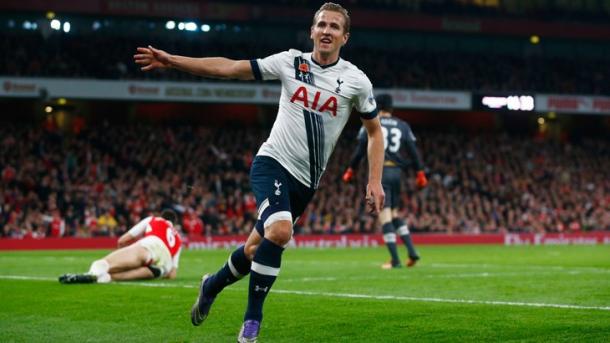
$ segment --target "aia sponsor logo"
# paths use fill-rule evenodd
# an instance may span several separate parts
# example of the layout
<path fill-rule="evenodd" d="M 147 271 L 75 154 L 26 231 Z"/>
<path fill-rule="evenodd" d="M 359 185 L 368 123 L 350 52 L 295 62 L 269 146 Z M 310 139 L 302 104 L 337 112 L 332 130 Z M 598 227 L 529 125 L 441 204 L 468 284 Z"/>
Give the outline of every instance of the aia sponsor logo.
<path fill-rule="evenodd" d="M 318 113 L 329 112 L 333 117 L 337 117 L 337 99 L 335 96 L 331 96 L 324 100 L 320 91 L 315 91 L 315 93 L 310 95 L 306 87 L 302 86 L 295 91 L 290 100 L 293 103 L 301 103 L 303 107 L 309 109 Z"/>

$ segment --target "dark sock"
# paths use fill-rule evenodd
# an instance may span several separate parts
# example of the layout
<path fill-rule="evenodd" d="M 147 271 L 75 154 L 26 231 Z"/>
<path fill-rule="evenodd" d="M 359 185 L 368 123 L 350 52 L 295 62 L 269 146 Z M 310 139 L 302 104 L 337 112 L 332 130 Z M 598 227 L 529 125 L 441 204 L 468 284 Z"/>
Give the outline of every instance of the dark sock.
<path fill-rule="evenodd" d="M 409 232 L 408 227 L 403 220 L 399 219 L 393 219 L 393 223 L 396 228 L 397 232 L 400 236 L 403 241 L 408 252 L 408 256 L 413 259 L 420 259 L 415 249 Z"/>
<path fill-rule="evenodd" d="M 206 284 L 204 291 L 204 296 L 209 297 L 214 297 L 219 293 L 227 286 L 234 283 L 242 278 L 250 272 L 251 261 L 246 257 L 243 244 L 232 253 L 229 259 L 219 271 L 210 277 Z"/>
<path fill-rule="evenodd" d="M 398 256 L 396 245 L 395 238 L 396 237 L 394 227 L 391 221 L 387 223 L 383 224 L 382 229 L 384 236 L 384 240 L 387 247 L 390 253 L 391 257 L 391 262 L 393 266 L 400 264 L 400 260 Z"/>
<path fill-rule="evenodd" d="M 273 284 L 276 279 L 280 269 L 281 261 L 281 257 L 284 249 L 269 240 L 264 238 L 257 250 L 252 264 L 250 278 L 248 302 L 248 306 L 243 320 L 253 320 L 262 321 L 262 310 L 265 299 Z"/>

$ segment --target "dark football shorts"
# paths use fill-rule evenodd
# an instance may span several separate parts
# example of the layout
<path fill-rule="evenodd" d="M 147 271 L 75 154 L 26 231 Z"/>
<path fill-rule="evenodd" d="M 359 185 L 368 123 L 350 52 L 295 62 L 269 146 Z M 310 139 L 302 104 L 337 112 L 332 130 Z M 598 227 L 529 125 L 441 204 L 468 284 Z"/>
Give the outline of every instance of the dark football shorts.
<path fill-rule="evenodd" d="M 400 196 L 401 188 L 401 169 L 397 167 L 384 167 L 383 170 L 382 180 L 382 184 L 385 196 L 384 208 L 389 208 L 394 209 L 399 207 Z"/>
<path fill-rule="evenodd" d="M 315 190 L 304 185 L 291 175 L 279 162 L 272 158 L 267 156 L 256 156 L 253 162 L 250 173 L 250 181 L 256 200 L 258 208 L 258 219 L 255 227 L 260 235 L 264 237 L 264 228 L 280 220 L 289 220 L 294 223 L 304 211 L 314 194 Z"/>

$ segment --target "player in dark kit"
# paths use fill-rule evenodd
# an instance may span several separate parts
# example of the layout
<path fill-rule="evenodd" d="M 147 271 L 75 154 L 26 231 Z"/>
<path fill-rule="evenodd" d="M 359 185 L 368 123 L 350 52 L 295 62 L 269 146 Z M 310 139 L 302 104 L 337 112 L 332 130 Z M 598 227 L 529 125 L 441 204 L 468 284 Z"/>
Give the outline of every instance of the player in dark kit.
<path fill-rule="evenodd" d="M 416 139 L 409 125 L 401 119 L 390 116 L 393 109 L 392 98 L 389 94 L 381 94 L 376 97 L 377 107 L 381 122 L 384 139 L 385 159 L 383 171 L 382 184 L 386 197 L 384 209 L 379 213 L 379 219 L 382 226 L 384 240 L 391 255 L 391 261 L 382 265 L 383 269 L 397 268 L 402 266 L 396 249 L 396 232 L 401 237 L 408 251 L 408 259 L 407 266 L 412 267 L 420 258 L 413 245 L 408 227 L 404 220 L 398 218 L 398 210 L 401 187 L 401 171 L 413 165 L 417 171 L 416 185 L 420 188 L 424 188 L 427 184 L 427 179 L 424 171 L 424 167 L 415 145 Z M 343 175 L 343 181 L 348 182 L 352 179 L 354 170 L 366 152 L 367 138 L 365 132 L 362 128 L 358 135 L 358 146 L 352 157 L 349 167 Z M 401 150 L 404 146 L 412 160 L 407 160 L 401 154 Z"/>

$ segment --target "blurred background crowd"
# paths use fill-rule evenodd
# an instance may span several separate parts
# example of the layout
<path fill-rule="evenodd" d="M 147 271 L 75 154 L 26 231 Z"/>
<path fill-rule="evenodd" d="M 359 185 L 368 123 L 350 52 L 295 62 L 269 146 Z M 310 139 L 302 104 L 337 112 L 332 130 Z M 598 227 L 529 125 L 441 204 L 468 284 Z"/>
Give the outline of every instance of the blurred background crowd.
<path fill-rule="evenodd" d="M 246 234 L 252 229 L 256 215 L 256 204 L 248 182 L 248 170 L 258 146 L 267 134 L 266 130 L 246 128 L 241 129 L 182 126 L 166 127 L 147 125 L 118 126 L 107 124 L 81 131 L 78 135 L 66 135 L 50 127 L 42 128 L 8 125 L 1 128 L 0 166 L 2 179 L 0 190 L 0 224 L 2 236 L 19 237 L 119 235 L 144 217 L 164 208 L 173 208 L 180 212 L 183 230 L 195 234 Z M 587 230 L 610 230 L 610 179 L 606 176 L 610 166 L 610 142 L 600 138 L 583 139 L 576 143 L 560 143 L 504 133 L 473 134 L 426 131 L 419 134 L 419 147 L 426 163 L 430 184 L 425 190 L 416 190 L 414 183 L 414 171 L 408 170 L 402 184 L 401 214 L 409 220 L 411 231 L 443 233 L 568 232 Z M 356 132 L 352 129 L 341 140 L 329 164 L 318 193 L 297 224 L 296 233 L 371 233 L 379 231 L 375 219 L 364 211 L 364 195 L 367 168 L 363 164 L 354 183 L 346 184 L 339 179 L 352 152 Z"/>
<path fill-rule="evenodd" d="M 229 104 L 199 103 L 190 107 L 187 117 L 175 103 L 126 101 L 119 107 L 115 98 L 65 100 L 63 105 L 47 93 L 23 98 L 13 86 L 25 78 L 158 81 L 198 82 L 203 79 L 176 71 L 142 73 L 131 60 L 136 47 L 150 45 L 177 54 L 192 56 L 223 56 L 239 59 L 259 58 L 291 48 L 310 50 L 309 28 L 313 11 L 323 2 L 300 0 L 226 1 L 142 0 L 125 2 L 108 0 L 24 2 L 9 0 L 0 2 L 0 77 L 6 78 L 0 100 L 0 233 L 1 237 L 117 236 L 147 215 L 171 206 L 180 213 L 182 229 L 191 234 L 242 234 L 250 231 L 256 217 L 256 205 L 249 187 L 248 169 L 261 142 L 266 138 L 276 109 L 261 103 L 245 104 L 250 109 L 219 124 L 217 119 L 229 116 Z M 376 88 L 437 92 L 453 89 L 470 94 L 562 94 L 574 96 L 567 105 L 580 110 L 580 103 L 595 96 L 610 97 L 610 0 L 341 0 L 352 16 L 352 34 L 341 55 L 366 72 Z M 415 189 L 413 170 L 405 171 L 400 211 L 414 232 L 470 233 L 533 232 L 570 232 L 610 229 L 610 126 L 608 101 L 601 101 L 596 115 L 589 113 L 494 112 L 471 120 L 466 129 L 452 124 L 480 116 L 478 107 L 440 111 L 435 108 L 401 108 L 403 117 L 418 119 L 413 125 L 430 183 L 424 190 Z M 363 163 L 354 182 L 347 185 L 339 179 L 352 152 L 358 124 L 350 121 L 330 161 L 317 194 L 295 228 L 297 234 L 381 232 L 373 217 L 364 212 L 363 202 L 367 167 Z M 117 121 L 105 117 L 128 117 L 137 112 L 137 119 Z M 78 128 L 64 128 L 58 122 L 69 122 Z M 177 119 L 154 124 L 157 117 Z"/>
<path fill-rule="evenodd" d="M 610 63 L 610 30 L 607 25 L 610 20 L 610 4 L 607 0 L 540 1 L 457 0 L 373 1 L 352 0 L 343 2 L 353 15 L 352 35 L 341 55 L 367 72 L 376 87 L 393 87 L 421 89 L 485 91 L 511 91 L 576 94 L 610 94 L 610 68 L 599 68 Z M 312 9 L 320 5 L 311 1 L 283 0 L 252 3 L 245 1 L 225 1 L 222 5 L 209 1 L 201 1 L 202 13 L 211 18 L 227 18 L 193 21 L 192 31 L 181 22 L 156 16 L 101 16 L 72 13 L 60 15 L 56 29 L 50 28 L 44 14 L 28 12 L 6 12 L 1 15 L 0 46 L 4 52 L 0 58 L 0 75 L 40 77 L 194 81 L 200 79 L 181 72 L 141 73 L 131 59 L 136 47 L 150 45 L 175 53 L 190 56 L 222 56 L 241 59 L 259 58 L 291 48 L 307 51 L 311 48 L 309 33 Z M 178 11 L 192 3 L 177 3 L 174 11 Z"/>
<path fill-rule="evenodd" d="M 587 46 L 557 43 L 560 50 L 565 50 L 565 54 L 556 55 L 543 52 L 539 46 L 508 40 L 504 43 L 484 38 L 474 39 L 463 37 L 448 38 L 417 34 L 396 36 L 378 32 L 368 32 L 363 35 L 372 41 L 398 42 L 381 46 L 370 46 L 360 37 L 344 47 L 342 56 L 367 72 L 376 87 L 397 87 L 419 89 L 466 90 L 481 91 L 515 91 L 575 94 L 610 94 L 610 68 L 598 68 L 610 62 L 609 55 L 601 56 L 596 53 L 585 53 Z M 142 73 L 131 60 L 136 47 L 149 45 L 187 56 L 226 56 L 239 59 L 261 58 L 293 47 L 305 51 L 309 50 L 310 42 L 306 33 L 292 29 L 284 33 L 285 39 L 263 40 L 245 37 L 268 36 L 275 28 L 271 27 L 249 27 L 247 32 L 232 30 L 209 38 L 168 36 L 164 31 L 162 38 L 151 36 L 155 30 L 145 29 L 147 34 L 137 37 L 114 36 L 104 32 L 82 35 L 69 35 L 53 34 L 46 37 L 40 32 L 0 33 L 0 46 L 6 53 L 0 56 L 0 74 L 31 77 L 46 77 L 149 80 L 198 81 L 199 77 L 176 71 L 157 73 Z M 504 44 L 515 45 L 508 50 L 484 53 Z M 580 68 L 573 67 L 576 62 Z"/>

